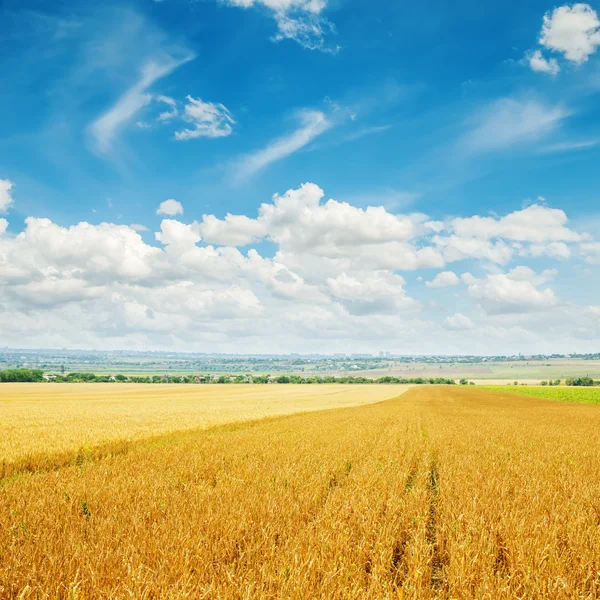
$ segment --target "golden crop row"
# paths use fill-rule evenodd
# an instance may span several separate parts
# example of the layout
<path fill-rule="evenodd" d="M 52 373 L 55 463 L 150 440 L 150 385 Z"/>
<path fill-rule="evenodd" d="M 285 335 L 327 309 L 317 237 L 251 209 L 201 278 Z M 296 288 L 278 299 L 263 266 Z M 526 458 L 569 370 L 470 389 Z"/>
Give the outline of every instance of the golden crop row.
<path fill-rule="evenodd" d="M 425 387 L 415 388 L 400 398 L 372 405 L 238 424 L 137 444 L 127 453 L 56 470 L 10 478 L 0 490 L 0 597 L 47 598 L 132 598 L 307 599 L 456 598 L 465 599 L 596 598 L 600 596 L 600 410 L 596 406 L 563 404 L 461 388 Z"/>

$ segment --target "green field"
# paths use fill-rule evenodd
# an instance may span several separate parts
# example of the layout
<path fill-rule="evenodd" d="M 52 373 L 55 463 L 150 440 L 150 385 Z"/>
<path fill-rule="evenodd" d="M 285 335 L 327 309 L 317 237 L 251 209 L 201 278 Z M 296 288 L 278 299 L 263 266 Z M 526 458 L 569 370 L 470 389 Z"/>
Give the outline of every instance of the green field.
<path fill-rule="evenodd" d="M 513 386 L 508 385 L 504 386 L 484 386 L 491 391 L 501 392 L 546 399 L 563 402 L 571 402 L 591 404 L 600 404 L 600 387 L 545 387 Z"/>

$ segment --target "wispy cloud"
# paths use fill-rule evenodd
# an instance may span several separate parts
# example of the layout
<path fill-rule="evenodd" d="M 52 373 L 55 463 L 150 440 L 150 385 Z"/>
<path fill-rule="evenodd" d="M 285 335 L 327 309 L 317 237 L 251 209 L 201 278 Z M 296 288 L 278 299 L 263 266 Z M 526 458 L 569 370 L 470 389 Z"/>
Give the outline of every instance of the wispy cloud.
<path fill-rule="evenodd" d="M 541 153 L 558 153 L 585 150 L 598 146 L 600 142 L 600 140 L 585 140 L 583 141 L 578 141 L 564 142 L 548 145 L 540 150 Z"/>
<path fill-rule="evenodd" d="M 153 97 L 147 90 L 158 80 L 166 76 L 185 63 L 194 58 L 191 54 L 181 59 L 174 59 L 171 55 L 147 61 L 143 66 L 138 80 L 120 97 L 112 108 L 91 124 L 89 130 L 94 140 L 95 148 L 102 153 L 108 153 L 112 147 L 114 141 L 120 129 L 136 115 L 139 110 L 150 103 Z"/>
<path fill-rule="evenodd" d="M 318 13 L 305 12 L 291 16 L 287 13 L 283 12 L 276 12 L 275 16 L 278 28 L 278 32 L 272 39 L 277 42 L 286 39 L 294 40 L 304 48 L 311 50 L 317 50 L 332 54 L 338 53 L 340 49 L 340 45 L 328 45 L 326 42 L 326 35 L 335 31 L 333 24 Z"/>
<path fill-rule="evenodd" d="M 536 141 L 546 136 L 560 127 L 563 120 L 572 114 L 569 110 L 562 106 L 549 106 L 535 100 L 520 100 L 512 98 L 505 98 L 494 102 L 483 110 L 472 120 L 470 131 L 460 139 L 459 145 L 468 152 L 475 153 L 502 150 L 518 144 Z"/>
<path fill-rule="evenodd" d="M 278 31 L 271 39 L 276 42 L 286 39 L 293 40 L 304 48 L 311 50 L 316 50 L 328 53 L 337 53 L 341 47 L 334 45 L 328 45 L 327 40 L 327 35 L 336 31 L 334 25 L 325 18 L 323 13 L 327 5 L 327 0 L 220 0 L 225 4 L 245 8 L 260 6 L 268 10 L 276 21 Z"/>
<path fill-rule="evenodd" d="M 387 125 L 377 126 L 365 127 L 349 134 L 343 139 L 346 142 L 354 141 L 362 138 L 366 136 L 384 132 L 392 128 L 394 126 L 388 123 Z"/>
<path fill-rule="evenodd" d="M 335 124 L 323 112 L 314 110 L 306 110 L 299 113 L 300 127 L 287 136 L 278 138 L 270 143 L 264 148 L 242 158 L 236 165 L 235 172 L 236 179 L 241 180 L 247 179 L 265 167 L 290 155 L 304 147 L 316 138 L 331 128 Z"/>
<path fill-rule="evenodd" d="M 187 102 L 184 109 L 183 120 L 193 125 L 192 128 L 187 128 L 175 133 L 176 140 L 187 140 L 202 137 L 216 138 L 219 137 L 226 137 L 232 133 L 232 126 L 235 122 L 229 111 L 223 104 L 206 102 L 188 95 Z"/>
<path fill-rule="evenodd" d="M 180 114 L 177 107 L 177 103 L 175 99 L 162 95 L 156 96 L 156 101 L 162 103 L 166 104 L 170 109 L 159 114 L 158 119 L 160 121 L 167 121 L 176 117 Z"/>

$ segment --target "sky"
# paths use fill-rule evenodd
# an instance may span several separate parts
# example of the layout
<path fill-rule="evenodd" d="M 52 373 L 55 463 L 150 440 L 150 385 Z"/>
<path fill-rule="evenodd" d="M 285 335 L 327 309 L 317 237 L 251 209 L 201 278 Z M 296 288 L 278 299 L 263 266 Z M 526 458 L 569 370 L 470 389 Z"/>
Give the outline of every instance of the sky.
<path fill-rule="evenodd" d="M 599 4 L 468 0 L 407 3 L 372 0 L 134 0 L 98 2 L 85 0 L 1 0 L 0 19 L 0 346 L 256 353 L 386 351 L 403 354 L 486 354 L 600 352 L 600 33 Z"/>

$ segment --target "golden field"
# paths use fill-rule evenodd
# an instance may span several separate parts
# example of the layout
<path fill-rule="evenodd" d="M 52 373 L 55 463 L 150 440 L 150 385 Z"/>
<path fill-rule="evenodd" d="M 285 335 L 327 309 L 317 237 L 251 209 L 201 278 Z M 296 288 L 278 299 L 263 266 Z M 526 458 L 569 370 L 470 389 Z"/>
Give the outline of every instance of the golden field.
<path fill-rule="evenodd" d="M 82 450 L 91 452 L 100 444 L 137 440 L 169 432 L 208 427 L 231 422 L 376 402 L 401 394 L 410 387 L 395 385 L 262 385 L 117 384 L 91 384 L 5 383 L 0 386 L 0 462 L 12 463 L 26 457 L 31 461 L 42 460 L 45 455 Z"/>
<path fill-rule="evenodd" d="M 600 407 L 592 405 L 569 404 L 469 388 L 422 386 L 384 402 L 171 434 L 130 444 L 124 452 L 95 457 L 33 473 L 14 473 L 0 483 L 0 598 L 389 599 L 394 598 L 563 599 L 600 598 Z M 277 393 L 289 393 L 286 386 L 278 386 Z M 256 392 L 271 392 L 259 385 Z"/>

